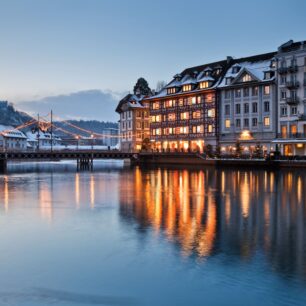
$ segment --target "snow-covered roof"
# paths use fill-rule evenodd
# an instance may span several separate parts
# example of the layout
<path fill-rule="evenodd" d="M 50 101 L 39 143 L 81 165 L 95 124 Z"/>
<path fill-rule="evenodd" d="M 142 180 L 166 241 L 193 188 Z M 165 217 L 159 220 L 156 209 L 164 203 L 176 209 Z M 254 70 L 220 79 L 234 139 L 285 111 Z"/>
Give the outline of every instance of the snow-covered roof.
<path fill-rule="evenodd" d="M 122 100 L 121 99 L 116 109 L 116 112 L 122 112 L 122 106 L 126 104 L 127 108 L 144 108 L 142 101 L 145 97 L 144 95 L 127 94 Z"/>
<path fill-rule="evenodd" d="M 239 79 L 239 78 L 244 72 L 246 73 L 250 73 L 250 75 L 254 77 L 259 81 L 270 81 L 274 79 L 274 75 L 272 78 L 268 79 L 264 79 L 264 72 L 271 70 L 270 66 L 271 62 L 271 60 L 262 60 L 264 61 L 248 62 L 250 61 L 236 63 L 230 67 L 229 68 L 226 73 L 224 77 L 220 83 L 218 87 L 224 87 L 232 85 L 230 84 L 226 85 L 226 78 L 232 78 L 234 79 L 232 83 L 233 85 L 235 82 L 235 80 Z M 242 68 L 238 71 L 233 73 L 233 67 L 240 67 Z"/>
<path fill-rule="evenodd" d="M 37 141 L 37 139 L 38 133 L 36 132 L 29 131 L 25 133 L 29 141 Z M 42 140 L 51 140 L 51 133 L 47 132 L 45 132 L 39 131 L 39 139 Z M 52 137 L 53 140 L 60 140 L 62 139 L 58 136 L 53 134 Z"/>
<path fill-rule="evenodd" d="M 11 126 L 0 125 L 0 133 L 3 137 L 10 138 L 15 138 L 26 139 L 26 136 L 20 131 Z"/>

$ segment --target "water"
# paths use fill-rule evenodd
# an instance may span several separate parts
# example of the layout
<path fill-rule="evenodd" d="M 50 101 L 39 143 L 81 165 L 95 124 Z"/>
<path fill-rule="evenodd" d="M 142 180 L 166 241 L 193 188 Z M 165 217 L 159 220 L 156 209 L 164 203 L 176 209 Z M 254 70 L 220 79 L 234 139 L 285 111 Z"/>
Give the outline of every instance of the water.
<path fill-rule="evenodd" d="M 172 169 L 156 169 L 124 168 L 121 162 L 96 163 L 94 172 L 76 172 L 74 163 L 24 164 L 10 165 L 7 174 L 0 176 L 0 305 L 216 305 L 306 305 L 306 170 L 271 172 L 258 170 Z"/>

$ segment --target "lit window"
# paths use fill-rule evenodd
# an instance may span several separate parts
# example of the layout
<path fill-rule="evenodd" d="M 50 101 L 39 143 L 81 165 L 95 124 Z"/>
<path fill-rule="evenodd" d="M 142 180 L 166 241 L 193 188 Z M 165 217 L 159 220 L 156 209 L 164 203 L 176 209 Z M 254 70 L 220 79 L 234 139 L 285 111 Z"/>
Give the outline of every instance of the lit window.
<path fill-rule="evenodd" d="M 212 102 L 213 100 L 213 96 L 214 98 L 213 94 L 207 94 L 205 97 L 205 102 Z"/>
<path fill-rule="evenodd" d="M 158 102 L 154 102 L 152 107 L 153 107 L 154 110 L 157 109 L 161 108 L 160 107 L 160 103 Z"/>
<path fill-rule="evenodd" d="M 215 109 L 209 109 L 208 112 L 208 117 L 212 117 L 211 118 L 215 117 Z"/>
<path fill-rule="evenodd" d="M 254 96 L 258 96 L 258 87 L 256 86 L 252 88 L 252 95 Z"/>
<path fill-rule="evenodd" d="M 268 85 L 266 86 L 264 86 L 264 95 L 269 95 L 270 93 L 270 86 Z"/>
<path fill-rule="evenodd" d="M 208 133 L 212 133 L 213 131 L 213 127 L 210 123 L 208 126 Z"/>
<path fill-rule="evenodd" d="M 264 117 L 264 126 L 270 126 L 270 117 Z"/>
<path fill-rule="evenodd" d="M 176 93 L 176 88 L 174 87 L 170 87 L 172 88 L 168 88 L 167 91 L 168 94 L 172 94 Z"/>
<path fill-rule="evenodd" d="M 190 119 L 189 118 L 189 112 L 184 112 L 180 114 L 181 121 L 182 120 Z"/>
<path fill-rule="evenodd" d="M 241 89 L 236 89 L 235 92 L 235 97 L 237 98 L 241 97 Z"/>
<path fill-rule="evenodd" d="M 230 128 L 231 124 L 231 121 L 228 119 L 226 119 L 225 122 L 225 126 L 226 128 Z"/>
<path fill-rule="evenodd" d="M 193 119 L 197 119 L 201 117 L 201 111 L 199 110 L 197 111 L 196 111 L 192 113 L 192 117 Z"/>
<path fill-rule="evenodd" d="M 191 91 L 192 87 L 190 84 L 189 85 L 185 85 L 183 86 L 183 90 L 184 92 L 189 91 Z"/>
<path fill-rule="evenodd" d="M 207 81 L 203 82 L 201 82 L 200 85 L 200 89 L 208 88 L 209 86 L 209 82 Z"/>
<path fill-rule="evenodd" d="M 196 104 L 196 97 L 192 97 L 191 99 L 191 103 L 194 104 Z"/>
<path fill-rule="evenodd" d="M 174 121 L 176 117 L 175 114 L 176 113 L 172 113 L 168 114 L 168 120 L 170 121 Z"/>
<path fill-rule="evenodd" d="M 243 82 L 247 82 L 252 80 L 250 75 L 249 74 L 245 74 L 242 79 Z"/>

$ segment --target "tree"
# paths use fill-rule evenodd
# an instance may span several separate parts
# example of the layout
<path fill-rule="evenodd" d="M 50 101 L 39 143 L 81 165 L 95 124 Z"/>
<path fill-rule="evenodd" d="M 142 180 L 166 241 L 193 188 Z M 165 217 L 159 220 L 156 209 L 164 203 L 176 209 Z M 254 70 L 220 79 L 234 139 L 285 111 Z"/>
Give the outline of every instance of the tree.
<path fill-rule="evenodd" d="M 149 151 L 147 150 L 151 149 L 151 143 L 149 138 L 145 138 L 144 140 L 143 138 L 142 145 L 142 150 Z"/>
<path fill-rule="evenodd" d="M 152 92 L 149 86 L 147 81 L 143 78 L 142 77 L 138 79 L 135 85 L 133 90 L 134 94 L 139 94 L 144 95 L 146 96 L 151 95 Z"/>
<path fill-rule="evenodd" d="M 242 150 L 241 144 L 239 140 L 237 140 L 235 145 L 236 151 L 235 150 L 236 156 L 236 157 L 240 157 Z"/>
<path fill-rule="evenodd" d="M 164 81 L 158 81 L 156 87 L 156 92 L 159 92 L 168 84 Z"/>

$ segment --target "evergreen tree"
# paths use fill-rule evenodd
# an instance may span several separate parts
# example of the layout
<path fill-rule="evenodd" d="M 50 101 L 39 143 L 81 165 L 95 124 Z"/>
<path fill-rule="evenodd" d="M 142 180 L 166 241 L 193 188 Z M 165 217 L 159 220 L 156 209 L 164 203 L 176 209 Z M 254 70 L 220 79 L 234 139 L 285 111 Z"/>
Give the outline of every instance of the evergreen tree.
<path fill-rule="evenodd" d="M 135 85 L 133 90 L 134 94 L 139 94 L 147 96 L 152 94 L 150 93 L 152 93 L 147 81 L 143 78 L 142 77 L 138 79 L 136 84 Z"/>

